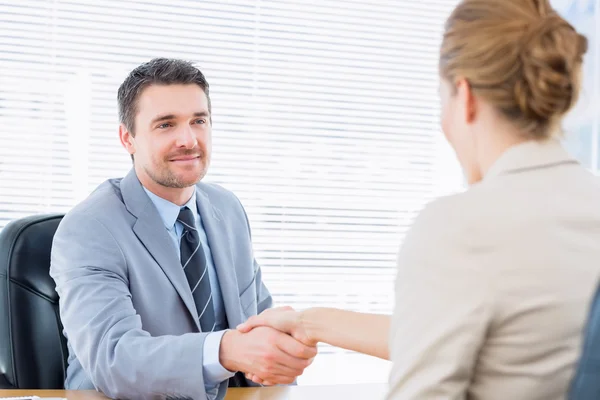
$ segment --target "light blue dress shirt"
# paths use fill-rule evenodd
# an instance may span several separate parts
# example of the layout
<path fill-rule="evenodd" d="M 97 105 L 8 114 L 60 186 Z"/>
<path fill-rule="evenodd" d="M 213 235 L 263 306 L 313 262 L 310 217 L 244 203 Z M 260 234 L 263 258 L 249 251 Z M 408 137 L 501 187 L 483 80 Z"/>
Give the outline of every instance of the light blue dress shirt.
<path fill-rule="evenodd" d="M 197 207 L 195 190 L 189 201 L 181 207 L 152 193 L 144 187 L 144 189 L 157 209 L 180 257 L 180 242 L 183 231 L 183 225 L 177 221 L 180 209 L 187 206 L 194 215 L 199 236 L 206 257 L 215 313 L 216 321 L 226 321 L 223 299 L 207 237 Z M 203 372 L 206 391 L 210 398 L 216 397 L 219 384 L 234 375 L 220 364 L 219 357 L 220 343 L 225 330 L 207 334 L 205 341 L 203 355 Z"/>

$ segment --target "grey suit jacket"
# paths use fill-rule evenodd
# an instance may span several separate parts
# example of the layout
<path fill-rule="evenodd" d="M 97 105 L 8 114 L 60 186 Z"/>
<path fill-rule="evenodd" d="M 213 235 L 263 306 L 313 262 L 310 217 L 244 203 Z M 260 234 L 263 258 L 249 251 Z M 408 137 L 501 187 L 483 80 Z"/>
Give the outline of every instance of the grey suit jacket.
<path fill-rule="evenodd" d="M 50 272 L 60 298 L 60 313 L 69 347 L 66 389 L 98 389 L 110 397 L 136 399 L 161 398 L 168 395 L 189 396 L 195 399 L 206 399 L 203 372 L 203 346 L 206 335 L 201 331 L 191 292 L 174 246 L 155 207 L 132 170 L 125 178 L 106 181 L 64 217 L 54 237 Z M 222 292 L 228 324 L 233 327 L 272 305 L 272 299 L 261 278 L 261 269 L 254 259 L 249 226 L 245 212 L 238 199 L 230 192 L 216 185 L 200 183 L 196 186 L 198 208 L 205 228 Z M 218 398 L 224 398 L 227 382 L 220 385 Z"/>

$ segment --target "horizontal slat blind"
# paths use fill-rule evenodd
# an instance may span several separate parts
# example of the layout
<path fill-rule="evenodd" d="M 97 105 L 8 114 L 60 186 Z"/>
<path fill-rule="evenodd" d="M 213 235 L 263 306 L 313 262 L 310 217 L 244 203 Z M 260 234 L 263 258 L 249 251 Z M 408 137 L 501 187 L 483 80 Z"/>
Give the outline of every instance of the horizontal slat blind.
<path fill-rule="evenodd" d="M 10 220 L 37 212 L 66 211 L 107 178 L 125 175 L 132 164 L 117 138 L 116 90 L 130 69 L 158 55 L 194 60 L 210 81 L 214 115 L 214 156 L 208 180 L 217 182 L 234 191 L 244 203 L 252 225 L 255 252 L 276 302 L 302 308 L 318 304 L 383 313 L 391 312 L 396 251 L 409 225 L 426 200 L 439 193 L 441 184 L 455 190 L 461 183 L 452 158 L 440 167 L 437 84 L 437 54 L 443 22 L 456 0 L 343 1 L 264 0 L 190 1 L 66 1 L 4 0 L 0 5 L 0 228 Z M 443 183 L 436 176 L 449 165 L 456 170 Z"/>
<path fill-rule="evenodd" d="M 364 311 L 390 313 L 393 301 L 392 287 L 397 249 L 416 213 L 430 197 L 462 189 L 461 171 L 438 129 L 437 54 L 443 21 L 457 0 L 324 0 L 205 0 L 201 1 L 67 0 L 2 0 L 0 8 L 0 229 L 10 220 L 34 213 L 68 210 L 106 178 L 124 175 L 132 165 L 117 138 L 116 90 L 128 71 L 144 61 L 160 56 L 184 58 L 196 62 L 210 80 L 214 117 L 214 158 L 208 179 L 235 191 L 244 204 L 252 224 L 255 252 L 276 302 L 303 308 L 316 305 L 328 305 Z M 597 1 L 554 0 L 577 26 L 577 15 L 583 15 L 593 42 L 586 66 L 588 77 L 599 68 Z M 597 150 L 590 151 L 590 143 L 598 144 L 598 113 L 592 119 L 575 115 L 572 126 L 583 133 L 570 144 L 588 164 L 597 164 Z M 588 78 L 584 98 L 597 106 L 600 80 Z M 373 367 L 372 376 L 384 376 Z"/>

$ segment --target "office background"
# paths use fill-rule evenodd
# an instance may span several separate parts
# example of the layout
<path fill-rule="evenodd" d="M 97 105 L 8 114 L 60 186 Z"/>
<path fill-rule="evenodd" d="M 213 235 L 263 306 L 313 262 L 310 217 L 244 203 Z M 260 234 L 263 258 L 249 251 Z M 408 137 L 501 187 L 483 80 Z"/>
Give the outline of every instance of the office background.
<path fill-rule="evenodd" d="M 437 54 L 444 21 L 457 0 L 208 0 L 196 1 L 72 0 L 0 0 L 0 229 L 12 219 L 36 213 L 65 212 L 107 178 L 125 175 L 132 165 L 117 137 L 116 88 L 134 66 L 157 56 L 184 58 L 195 62 L 210 81 L 213 106 L 213 163 L 206 179 L 221 184 L 237 194 L 245 206 L 252 224 L 255 252 L 276 302 L 300 308 L 321 305 L 383 313 L 391 313 L 396 252 L 416 213 L 432 198 L 465 189 L 460 169 L 439 128 Z M 600 0 L 554 0 L 554 6 L 590 39 L 590 50 L 585 62 L 583 97 L 565 124 L 567 147 L 594 173 L 600 168 L 599 148 L 600 110 Z M 304 384 L 385 382 L 388 363 L 324 346 L 315 363 L 299 381 Z"/>

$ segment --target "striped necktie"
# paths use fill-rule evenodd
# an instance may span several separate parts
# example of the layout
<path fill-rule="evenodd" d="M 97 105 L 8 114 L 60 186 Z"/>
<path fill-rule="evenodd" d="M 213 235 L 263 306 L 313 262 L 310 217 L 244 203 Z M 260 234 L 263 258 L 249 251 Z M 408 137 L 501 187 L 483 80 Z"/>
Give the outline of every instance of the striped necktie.
<path fill-rule="evenodd" d="M 179 215 L 177 219 L 184 227 L 180 244 L 181 258 L 181 262 L 193 296 L 195 303 L 202 332 L 212 332 L 216 326 L 216 322 L 207 263 L 206 259 L 195 223 L 195 219 L 191 210 L 187 207 L 183 207 L 180 211 Z"/>

